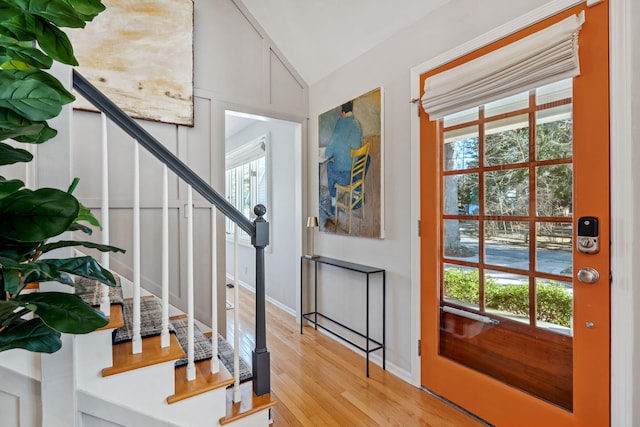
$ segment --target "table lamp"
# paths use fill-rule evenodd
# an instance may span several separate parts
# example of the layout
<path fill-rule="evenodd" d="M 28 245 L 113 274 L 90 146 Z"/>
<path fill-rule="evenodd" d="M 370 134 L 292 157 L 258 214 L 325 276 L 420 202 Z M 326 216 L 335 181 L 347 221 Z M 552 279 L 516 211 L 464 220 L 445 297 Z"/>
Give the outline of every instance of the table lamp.
<path fill-rule="evenodd" d="M 315 254 L 314 247 L 314 233 L 315 233 L 314 229 L 319 226 L 318 222 L 318 218 L 314 216 L 309 216 L 307 220 L 307 227 L 312 229 L 311 230 L 311 241 L 310 248 L 311 248 L 310 252 L 311 253 L 306 256 L 313 258 L 317 258 L 320 256 Z"/>

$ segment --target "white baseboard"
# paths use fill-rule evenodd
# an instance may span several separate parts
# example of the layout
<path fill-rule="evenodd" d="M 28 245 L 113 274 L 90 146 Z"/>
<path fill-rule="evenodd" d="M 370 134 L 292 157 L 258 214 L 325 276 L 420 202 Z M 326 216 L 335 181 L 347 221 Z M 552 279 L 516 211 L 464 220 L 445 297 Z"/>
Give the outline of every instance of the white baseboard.
<path fill-rule="evenodd" d="M 267 295 L 265 299 L 268 302 L 274 305 L 289 314 L 295 317 L 296 314 L 295 310 L 287 306 Z M 255 287 L 252 286 L 238 279 L 238 284 L 244 288 L 255 294 Z M 227 273 L 226 277 L 232 284 L 234 281 L 233 276 Z"/>
<path fill-rule="evenodd" d="M 411 373 L 386 360 L 385 367 L 386 371 L 387 371 L 408 383 L 415 386 L 412 382 L 412 377 Z M 332 334 L 319 327 L 317 330 L 338 343 L 362 356 L 365 360 L 366 356 L 365 352 L 353 346 Z M 369 356 L 370 363 L 376 364 L 377 366 L 382 367 L 382 356 L 372 352 Z M 365 372 L 363 368 L 363 376 Z"/>

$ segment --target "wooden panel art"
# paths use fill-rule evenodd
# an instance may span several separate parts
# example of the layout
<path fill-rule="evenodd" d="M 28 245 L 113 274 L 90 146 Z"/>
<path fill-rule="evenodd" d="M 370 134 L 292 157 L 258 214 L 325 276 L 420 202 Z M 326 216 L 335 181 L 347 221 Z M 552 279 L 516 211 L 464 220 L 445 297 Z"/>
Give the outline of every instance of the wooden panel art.
<path fill-rule="evenodd" d="M 162 122 L 193 126 L 193 0 L 103 0 L 107 10 L 80 32 L 72 32 L 71 36 L 79 64 L 78 71 L 108 96 L 121 108 L 132 117 Z M 80 97 L 74 104 L 75 108 L 96 111 L 91 104 Z"/>

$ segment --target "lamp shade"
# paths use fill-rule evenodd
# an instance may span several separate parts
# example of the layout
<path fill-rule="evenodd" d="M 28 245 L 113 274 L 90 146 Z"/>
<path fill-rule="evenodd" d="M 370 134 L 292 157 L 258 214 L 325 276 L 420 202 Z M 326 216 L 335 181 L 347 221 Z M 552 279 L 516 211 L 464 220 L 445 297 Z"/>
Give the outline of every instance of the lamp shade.
<path fill-rule="evenodd" d="M 309 227 L 313 228 L 318 227 L 319 223 L 318 222 L 318 218 L 314 216 L 309 216 L 307 220 L 307 227 Z"/>

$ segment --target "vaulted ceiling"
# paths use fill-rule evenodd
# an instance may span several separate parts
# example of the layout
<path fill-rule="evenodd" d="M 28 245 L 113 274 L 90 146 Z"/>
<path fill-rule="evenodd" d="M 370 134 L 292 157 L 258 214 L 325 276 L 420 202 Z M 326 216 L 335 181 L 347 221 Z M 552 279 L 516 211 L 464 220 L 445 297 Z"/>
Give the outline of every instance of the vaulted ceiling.
<path fill-rule="evenodd" d="M 450 0 L 240 0 L 257 20 L 289 62 L 309 85 L 313 84 L 390 37 L 400 30 L 412 24 Z"/>

